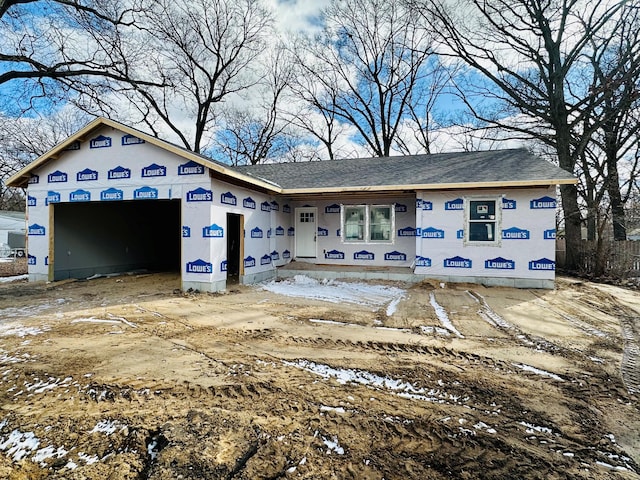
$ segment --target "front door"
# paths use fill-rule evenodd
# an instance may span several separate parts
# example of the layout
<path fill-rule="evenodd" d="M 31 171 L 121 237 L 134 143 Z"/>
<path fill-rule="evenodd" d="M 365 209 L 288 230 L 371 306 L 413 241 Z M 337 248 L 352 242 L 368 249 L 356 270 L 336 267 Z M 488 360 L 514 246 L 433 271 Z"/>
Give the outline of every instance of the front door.
<path fill-rule="evenodd" d="M 296 220 L 295 231 L 296 257 L 316 258 L 316 243 L 317 227 L 316 225 L 317 211 L 316 207 L 304 207 L 300 208 L 296 208 Z"/>

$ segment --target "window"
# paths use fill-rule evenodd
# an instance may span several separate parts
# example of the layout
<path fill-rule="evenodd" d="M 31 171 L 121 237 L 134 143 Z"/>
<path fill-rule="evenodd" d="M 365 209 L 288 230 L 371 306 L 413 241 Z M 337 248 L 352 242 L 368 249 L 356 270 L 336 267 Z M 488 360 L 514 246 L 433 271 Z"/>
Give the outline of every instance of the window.
<path fill-rule="evenodd" d="M 475 243 L 490 244 L 498 244 L 500 239 L 499 230 L 499 224 L 500 214 L 497 199 L 467 199 L 466 204 L 466 216 L 467 222 L 465 236 L 465 241 L 471 244 Z"/>
<path fill-rule="evenodd" d="M 343 242 L 381 243 L 393 243 L 394 219 L 394 210 L 392 205 L 362 205 L 358 206 L 342 206 L 342 220 Z"/>

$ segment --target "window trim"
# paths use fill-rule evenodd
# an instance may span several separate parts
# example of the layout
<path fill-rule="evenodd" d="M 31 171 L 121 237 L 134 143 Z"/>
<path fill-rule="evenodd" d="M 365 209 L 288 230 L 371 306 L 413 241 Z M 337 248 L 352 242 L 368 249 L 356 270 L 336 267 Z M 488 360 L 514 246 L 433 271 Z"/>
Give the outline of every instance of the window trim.
<path fill-rule="evenodd" d="M 467 196 L 463 197 L 464 203 L 463 211 L 464 213 L 464 225 L 463 246 L 483 246 L 500 247 L 502 242 L 502 203 L 503 195 L 479 195 L 475 196 Z M 471 201 L 495 201 L 495 239 L 491 241 L 474 241 L 469 239 L 470 231 L 469 225 L 474 222 L 470 218 L 470 205 Z"/>
<path fill-rule="evenodd" d="M 341 243 L 345 244 L 364 245 L 393 245 L 395 242 L 395 203 L 389 204 L 341 204 L 340 233 Z M 387 240 L 371 240 L 370 236 L 371 234 L 371 208 L 381 208 L 379 207 L 390 208 L 390 238 Z M 345 230 L 346 208 L 364 208 L 364 236 L 363 240 L 350 240 L 346 239 Z"/>

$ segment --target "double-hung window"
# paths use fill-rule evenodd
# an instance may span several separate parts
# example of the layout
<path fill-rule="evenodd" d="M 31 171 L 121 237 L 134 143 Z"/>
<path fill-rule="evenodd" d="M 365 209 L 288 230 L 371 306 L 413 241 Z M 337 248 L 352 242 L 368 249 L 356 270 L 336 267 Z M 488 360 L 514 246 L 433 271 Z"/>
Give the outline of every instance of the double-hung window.
<path fill-rule="evenodd" d="M 342 238 L 345 243 L 359 242 L 366 243 L 393 243 L 394 221 L 395 221 L 393 205 L 344 205 L 342 208 Z"/>
<path fill-rule="evenodd" d="M 468 198 L 464 200 L 466 205 L 465 212 L 466 221 L 465 230 L 465 242 L 470 245 L 474 244 L 493 245 L 498 245 L 500 242 L 500 208 L 501 204 L 497 198 Z"/>

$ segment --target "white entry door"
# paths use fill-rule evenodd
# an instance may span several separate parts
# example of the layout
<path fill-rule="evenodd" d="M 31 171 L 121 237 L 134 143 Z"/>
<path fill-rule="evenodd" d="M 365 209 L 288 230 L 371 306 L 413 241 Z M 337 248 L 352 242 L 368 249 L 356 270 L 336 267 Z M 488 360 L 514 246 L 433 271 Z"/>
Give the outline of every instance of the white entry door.
<path fill-rule="evenodd" d="M 316 258 L 316 243 L 317 227 L 316 225 L 317 211 L 316 207 L 302 207 L 295 210 L 296 217 L 295 232 L 296 256 L 299 257 Z"/>

